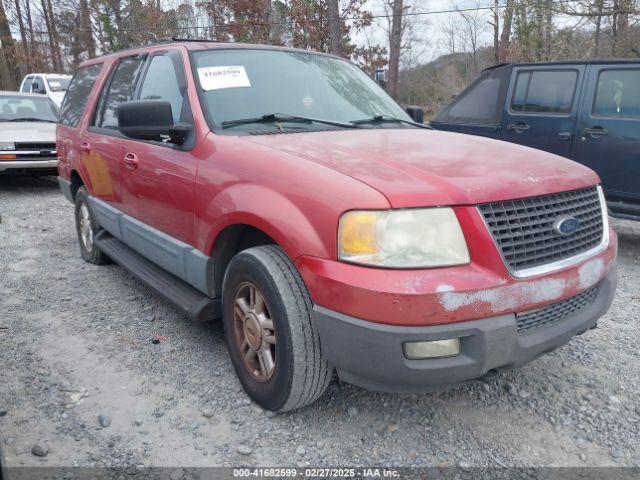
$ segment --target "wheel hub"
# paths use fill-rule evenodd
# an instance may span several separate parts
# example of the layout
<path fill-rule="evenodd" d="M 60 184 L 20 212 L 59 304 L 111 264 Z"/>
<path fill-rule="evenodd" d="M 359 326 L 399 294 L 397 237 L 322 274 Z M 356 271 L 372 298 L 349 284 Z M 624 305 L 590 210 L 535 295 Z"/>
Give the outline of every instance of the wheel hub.
<path fill-rule="evenodd" d="M 261 327 L 258 319 L 254 313 L 251 312 L 245 316 L 244 321 L 244 331 L 245 337 L 250 348 L 256 351 L 261 347 L 262 343 L 262 327 Z"/>

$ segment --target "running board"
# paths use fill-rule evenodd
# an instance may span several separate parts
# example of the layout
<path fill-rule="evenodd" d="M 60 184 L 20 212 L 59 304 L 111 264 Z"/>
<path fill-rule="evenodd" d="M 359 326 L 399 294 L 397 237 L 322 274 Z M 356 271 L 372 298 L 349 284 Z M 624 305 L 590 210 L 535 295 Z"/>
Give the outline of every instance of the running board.
<path fill-rule="evenodd" d="M 142 256 L 102 229 L 96 237 L 95 241 L 100 250 L 117 263 L 177 307 L 193 321 L 200 322 L 221 318 L 222 312 L 220 299 L 212 299 Z"/>

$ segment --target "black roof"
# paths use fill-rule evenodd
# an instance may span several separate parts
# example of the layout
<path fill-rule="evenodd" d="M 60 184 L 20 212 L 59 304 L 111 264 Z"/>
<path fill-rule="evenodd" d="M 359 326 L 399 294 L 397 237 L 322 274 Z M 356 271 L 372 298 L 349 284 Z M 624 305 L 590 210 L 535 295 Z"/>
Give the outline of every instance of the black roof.
<path fill-rule="evenodd" d="M 580 60 L 558 61 L 531 62 L 519 63 L 503 63 L 487 67 L 484 71 L 503 67 L 524 66 L 551 66 L 574 65 L 588 65 L 595 64 L 593 65 L 604 64 L 636 64 L 640 65 L 640 58 L 635 59 L 590 59 Z"/>

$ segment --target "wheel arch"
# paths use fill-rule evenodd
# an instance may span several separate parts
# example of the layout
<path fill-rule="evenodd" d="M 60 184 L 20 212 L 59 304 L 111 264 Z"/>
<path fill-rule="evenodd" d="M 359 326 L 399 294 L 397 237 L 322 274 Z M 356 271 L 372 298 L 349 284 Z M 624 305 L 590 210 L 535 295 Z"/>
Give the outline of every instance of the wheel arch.
<path fill-rule="evenodd" d="M 211 254 L 214 276 L 212 285 L 215 296 L 221 296 L 224 277 L 228 266 L 234 256 L 240 252 L 256 246 L 273 245 L 282 246 L 271 234 L 251 223 L 239 222 L 229 224 L 221 230 L 215 239 Z"/>
<path fill-rule="evenodd" d="M 86 185 L 80 174 L 76 169 L 72 169 L 70 173 L 71 191 L 72 198 L 75 202 L 77 192 L 80 187 Z"/>

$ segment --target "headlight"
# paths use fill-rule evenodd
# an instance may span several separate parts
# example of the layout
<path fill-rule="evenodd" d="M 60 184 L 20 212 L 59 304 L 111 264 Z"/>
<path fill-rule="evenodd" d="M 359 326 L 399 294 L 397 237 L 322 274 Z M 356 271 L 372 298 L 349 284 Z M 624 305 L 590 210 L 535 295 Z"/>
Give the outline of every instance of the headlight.
<path fill-rule="evenodd" d="M 457 218 L 451 208 L 428 208 L 424 209 L 391 210 L 387 211 L 349 211 L 340 218 L 338 238 L 340 260 L 359 264 L 392 268 L 420 268 L 459 265 L 469 263 L 470 259 L 466 243 Z"/>
<path fill-rule="evenodd" d="M 0 151 L 10 151 L 15 150 L 15 144 L 12 142 L 0 142 Z"/>

